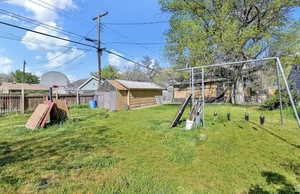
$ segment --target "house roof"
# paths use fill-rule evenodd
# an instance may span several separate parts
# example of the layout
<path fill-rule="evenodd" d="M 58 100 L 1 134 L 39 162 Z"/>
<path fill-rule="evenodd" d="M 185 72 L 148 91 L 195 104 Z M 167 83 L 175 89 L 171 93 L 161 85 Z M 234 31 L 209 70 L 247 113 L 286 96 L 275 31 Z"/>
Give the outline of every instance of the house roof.
<path fill-rule="evenodd" d="M 26 90 L 33 90 L 38 91 L 47 90 L 49 89 L 45 86 L 38 84 L 27 84 L 23 83 L 25 84 L 19 83 L 2 83 L 0 86 L 0 90 L 22 90 L 23 87 L 25 91 Z"/>
<path fill-rule="evenodd" d="M 141 82 L 135 81 L 119 80 L 115 80 L 128 89 L 152 89 L 163 90 L 163 88 L 156 84 L 152 82 Z"/>
<path fill-rule="evenodd" d="M 84 83 L 89 79 L 82 79 L 75 81 L 71 83 L 67 86 L 67 89 L 76 89 L 80 87 L 83 83 Z"/>
<path fill-rule="evenodd" d="M 96 76 L 92 76 L 90 77 L 85 79 L 81 79 L 73 82 L 69 84 L 68 85 L 66 88 L 68 90 L 79 90 L 81 89 L 92 80 L 94 79 L 98 81 L 99 80 Z"/>

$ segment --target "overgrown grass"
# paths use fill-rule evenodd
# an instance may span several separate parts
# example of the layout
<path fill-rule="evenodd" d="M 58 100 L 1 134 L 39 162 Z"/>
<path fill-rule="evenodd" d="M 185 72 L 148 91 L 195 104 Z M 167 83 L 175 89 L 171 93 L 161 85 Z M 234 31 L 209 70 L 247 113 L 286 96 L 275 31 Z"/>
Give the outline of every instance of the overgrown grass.
<path fill-rule="evenodd" d="M 129 111 L 109 112 L 100 109 L 92 110 L 85 107 L 72 107 L 71 112 L 72 118 L 64 123 L 35 131 L 26 130 L 23 126 L 29 116 L 13 114 L 0 118 L 0 193 L 149 193 L 296 193 L 296 186 L 300 184 L 300 132 L 290 110 L 284 110 L 284 127 L 280 126 L 279 111 L 263 111 L 254 106 L 244 106 L 212 105 L 206 106 L 206 117 L 205 128 L 200 130 L 184 131 L 184 121 L 175 129 L 169 129 L 169 124 L 177 109 L 175 105 L 169 105 Z M 258 117 L 262 114 L 266 116 L 266 122 L 264 126 L 259 125 Z M 246 111 L 250 116 L 250 122 L 246 122 L 243 118 Z M 231 113 L 231 121 L 227 121 L 226 112 Z M 217 117 L 213 116 L 215 112 L 219 113 Z"/>

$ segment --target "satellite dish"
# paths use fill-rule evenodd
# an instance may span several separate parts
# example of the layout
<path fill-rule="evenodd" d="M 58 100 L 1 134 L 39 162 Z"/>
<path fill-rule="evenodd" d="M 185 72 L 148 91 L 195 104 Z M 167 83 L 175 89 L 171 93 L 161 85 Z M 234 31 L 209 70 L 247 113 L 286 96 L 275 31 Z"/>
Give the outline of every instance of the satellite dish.
<path fill-rule="evenodd" d="M 40 84 L 49 87 L 62 87 L 67 86 L 70 82 L 67 76 L 61 72 L 51 71 L 42 75 L 41 78 Z"/>

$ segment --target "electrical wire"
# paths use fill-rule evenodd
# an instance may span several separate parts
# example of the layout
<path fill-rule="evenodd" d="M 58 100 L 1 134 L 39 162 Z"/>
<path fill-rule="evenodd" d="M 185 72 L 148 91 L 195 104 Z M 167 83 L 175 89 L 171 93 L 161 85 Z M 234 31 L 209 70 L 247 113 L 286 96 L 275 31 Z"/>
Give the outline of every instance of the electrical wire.
<path fill-rule="evenodd" d="M 0 21 L 0 25 L 1 24 L 12 27 L 20 29 L 27 31 L 33 32 L 34 33 L 46 36 L 57 39 L 62 40 L 64 41 L 73 43 L 88 47 L 95 48 L 97 49 L 97 47 L 92 45 L 87 44 L 72 40 L 71 40 L 64 38 L 56 36 L 41 32 L 37 31 L 22 27 L 12 24 Z"/>
<path fill-rule="evenodd" d="M 44 28 L 55 31 L 61 33 L 65 34 L 66 35 L 71 35 L 82 38 L 83 36 L 79 34 L 74 33 L 69 31 L 64 30 L 60 28 L 43 23 L 37 20 L 20 15 L 13 12 L 2 9 L 0 9 L 0 14 L 15 18 L 19 20 L 23 21 L 36 25 L 38 25 Z"/>
<path fill-rule="evenodd" d="M 60 57 L 64 55 L 69 52 L 72 48 L 68 48 L 70 49 L 67 49 L 60 54 L 56 56 L 55 56 L 48 60 L 49 61 L 55 60 L 55 59 Z M 93 26 L 92 29 L 87 32 L 86 35 L 87 36 L 92 32 L 95 30 L 95 26 Z M 80 40 L 79 39 L 80 42 L 85 39 L 83 38 Z"/>
<path fill-rule="evenodd" d="M 61 40 L 77 44 L 89 47 L 99 49 L 95 46 L 94 46 L 86 44 L 76 41 L 70 40 L 56 36 L 55 36 L 45 33 L 40 32 L 26 28 L 18 26 L 4 22 L 0 21 L 0 24 L 6 25 L 12 27 L 23 30 L 28 31 L 42 35 L 50 37 Z M 130 62 L 143 67 L 146 68 L 153 70 L 153 69 L 148 67 L 128 58 L 121 55 L 112 51 L 105 49 L 102 50 L 110 54 L 112 54 Z"/>
<path fill-rule="evenodd" d="M 151 22 L 144 22 L 128 23 L 120 23 L 106 22 L 102 24 L 111 25 L 120 25 L 118 26 L 127 25 L 131 25 L 129 26 L 136 25 L 148 25 L 159 24 L 170 23 L 167 21 L 155 21 Z"/>
<path fill-rule="evenodd" d="M 162 42 L 104 42 L 107 44 L 118 44 L 133 45 L 163 45 L 166 43 Z"/>
<path fill-rule="evenodd" d="M 152 71 L 156 71 L 156 70 L 140 63 L 130 59 L 119 54 L 110 50 L 106 49 L 102 50 L 108 53 L 116 56 L 132 63 L 142 67 L 145 68 L 146 68 Z"/>
<path fill-rule="evenodd" d="M 106 25 L 103 25 L 103 27 L 108 29 L 119 36 L 123 38 L 124 39 L 129 40 L 131 39 L 127 36 L 118 31 L 113 29 L 110 27 Z M 148 51 L 149 53 L 149 51 L 154 53 L 156 52 L 151 49 L 143 45 L 135 45 L 138 46 L 141 48 L 143 48 L 143 49 Z"/>
<path fill-rule="evenodd" d="M 16 35 L 15 38 L 5 36 L 1 35 L 0 34 L 0 38 L 3 39 L 16 41 L 26 43 L 26 42 L 29 43 L 39 45 L 37 44 L 43 43 L 47 43 L 39 40 L 37 41 L 33 41 L 31 40 L 32 41 L 26 40 L 25 42 L 22 38 L 18 38 Z M 65 48 L 72 49 L 76 49 L 86 51 L 89 49 L 77 48 L 79 47 L 74 47 L 59 45 L 55 45 L 55 47 Z"/>

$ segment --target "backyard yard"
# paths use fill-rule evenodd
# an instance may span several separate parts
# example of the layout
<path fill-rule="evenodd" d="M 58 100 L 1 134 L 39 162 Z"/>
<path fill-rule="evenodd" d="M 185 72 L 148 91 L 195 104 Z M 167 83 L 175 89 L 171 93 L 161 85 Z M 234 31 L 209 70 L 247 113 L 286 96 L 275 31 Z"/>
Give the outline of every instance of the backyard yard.
<path fill-rule="evenodd" d="M 189 131 L 182 130 L 186 122 L 181 123 L 177 128 L 170 129 L 169 125 L 179 106 L 173 105 L 160 106 L 128 111 L 108 112 L 101 109 L 93 110 L 81 107 L 71 109 L 72 118 L 64 123 L 51 126 L 45 129 L 34 131 L 25 130 L 24 124 L 30 115 L 11 114 L 7 116 L 0 117 L 0 193 L 149 193 L 246 193 L 295 193 L 300 186 L 300 131 L 291 112 L 286 109 L 285 114 L 284 126 L 280 127 L 279 111 L 262 111 L 253 106 L 210 105 L 206 107 L 206 125 L 204 129 Z M 258 119 L 261 114 L 265 114 L 266 122 L 262 127 Z M 250 122 L 244 121 L 244 112 L 250 112 Z M 227 121 L 227 112 L 231 112 L 231 121 Z M 214 112 L 218 112 L 218 116 L 214 117 Z"/>

